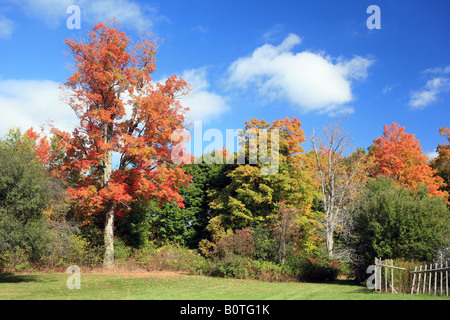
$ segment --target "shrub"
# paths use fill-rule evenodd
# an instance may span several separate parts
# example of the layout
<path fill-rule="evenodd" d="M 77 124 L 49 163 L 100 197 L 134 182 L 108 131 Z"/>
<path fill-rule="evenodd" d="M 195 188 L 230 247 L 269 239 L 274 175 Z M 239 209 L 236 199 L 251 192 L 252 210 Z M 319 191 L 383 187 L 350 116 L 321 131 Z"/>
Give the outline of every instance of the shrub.
<path fill-rule="evenodd" d="M 254 250 L 254 257 L 256 260 L 276 262 L 280 259 L 279 258 L 278 245 L 275 240 L 271 238 L 271 233 L 268 227 L 262 225 L 258 225 L 252 228 L 255 249 Z"/>
<path fill-rule="evenodd" d="M 151 263 L 155 258 L 157 253 L 157 248 L 151 243 L 146 243 L 146 244 L 138 249 L 133 250 L 132 255 L 131 255 L 133 260 L 141 267 L 145 268 L 149 268 Z"/>
<path fill-rule="evenodd" d="M 297 255 L 289 255 L 286 261 L 286 266 L 290 269 L 292 274 L 296 276 L 298 280 L 302 281 L 319 282 L 327 282 L 335 280 L 339 274 L 338 263 L 333 260 L 329 260 L 325 258 L 314 258 L 304 257 Z"/>
<path fill-rule="evenodd" d="M 25 250 L 19 247 L 14 247 L 13 249 L 0 253 L 0 272 L 12 272 L 19 271 L 23 269 L 28 268 L 30 265 L 29 261 L 29 257 L 25 251 Z"/>
<path fill-rule="evenodd" d="M 195 273 L 201 272 L 203 266 L 203 262 L 204 258 L 199 255 L 196 251 L 184 247 L 180 247 L 169 245 L 164 246 L 157 250 L 157 255 L 156 266 L 161 269 L 173 271 L 185 271 Z"/>
<path fill-rule="evenodd" d="M 232 234 L 226 235 L 223 239 L 219 240 L 215 248 L 214 256 L 218 258 L 222 258 L 226 257 L 230 255 L 237 255 L 243 257 L 249 258 L 253 258 L 255 254 L 255 243 L 251 229 L 245 228 L 246 229 L 241 229 Z"/>
<path fill-rule="evenodd" d="M 252 267 L 252 261 L 251 259 L 238 256 L 234 255 L 229 255 L 223 258 L 211 260 L 208 265 L 207 274 L 214 277 L 233 278 L 241 279 L 254 278 Z"/>
<path fill-rule="evenodd" d="M 65 247 L 59 252 L 51 252 L 49 256 L 46 257 L 45 262 L 48 267 L 66 267 L 70 265 L 77 265 L 81 267 L 95 267 L 102 264 L 104 250 L 102 246 L 95 246 L 84 237 L 79 235 L 73 235 L 66 247 Z"/>
<path fill-rule="evenodd" d="M 206 268 L 205 273 L 210 276 L 227 278 L 248 279 L 254 279 L 266 281 L 276 281 L 293 280 L 290 269 L 272 262 L 266 261 L 253 260 L 247 257 L 243 257 L 235 255 L 229 255 L 224 258 L 210 260 Z"/>
<path fill-rule="evenodd" d="M 206 263 L 204 258 L 194 250 L 183 247 L 168 245 L 158 248 L 150 244 L 143 248 L 134 250 L 131 256 L 137 262 L 139 266 L 143 267 L 149 270 L 159 270 L 178 271 L 182 271 L 191 273 L 200 274 L 203 272 Z"/>
<path fill-rule="evenodd" d="M 41 218 L 25 222 L 21 221 L 10 212 L 0 208 L 0 257 L 0 269 L 17 270 L 25 268 L 34 263 L 38 263 L 48 253 L 49 235 L 45 220 Z"/>
<path fill-rule="evenodd" d="M 287 266 L 278 264 L 270 261 L 252 260 L 253 267 L 256 271 L 256 280 L 270 281 L 272 282 L 277 281 L 289 281 L 295 279 L 291 271 Z"/>
<path fill-rule="evenodd" d="M 117 239 L 114 243 L 114 254 L 116 262 L 119 264 L 123 263 L 131 257 L 131 253 L 132 249 L 131 247 L 125 245 L 124 241 L 120 239 Z"/>

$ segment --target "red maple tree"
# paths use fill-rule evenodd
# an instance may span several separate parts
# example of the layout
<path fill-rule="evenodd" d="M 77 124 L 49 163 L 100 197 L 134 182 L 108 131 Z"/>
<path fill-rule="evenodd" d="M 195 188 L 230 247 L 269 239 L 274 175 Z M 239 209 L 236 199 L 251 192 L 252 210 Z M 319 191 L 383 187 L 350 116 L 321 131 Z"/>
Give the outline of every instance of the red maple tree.
<path fill-rule="evenodd" d="M 186 128 L 184 114 L 188 109 L 182 107 L 177 98 L 189 92 L 188 83 L 174 74 L 163 83 L 154 83 L 150 74 L 155 73 L 155 64 L 156 42 L 150 39 L 144 39 L 134 44 L 112 21 L 108 25 L 100 23 L 87 33 L 87 41 L 76 42 L 65 40 L 75 61 L 73 74 L 61 88 L 67 93 L 67 101 L 79 119 L 79 123 L 71 133 L 52 128 L 54 136 L 51 164 L 53 172 L 71 183 L 68 192 L 75 211 L 87 219 L 92 215 L 103 214 L 105 223 L 104 239 L 105 245 L 104 267 L 112 267 L 114 260 L 114 215 L 126 213 L 133 201 L 144 201 L 150 199 L 156 199 L 162 201 L 176 201 L 181 207 L 183 199 L 178 192 L 179 188 L 191 178 L 180 167 L 173 164 L 171 157 L 172 148 L 179 142 L 171 140 L 172 133 Z"/>
<path fill-rule="evenodd" d="M 417 191 L 420 185 L 426 186 L 429 190 L 431 195 L 438 197 L 446 197 L 448 195 L 440 189 L 444 183 L 442 178 L 436 175 L 436 171 L 432 169 L 428 163 L 428 158 L 423 153 L 419 140 L 416 140 L 414 135 L 405 132 L 405 127 L 400 127 L 398 123 L 394 123 L 390 126 L 384 125 L 383 136 L 374 140 L 374 145 L 370 153 L 374 158 L 374 164 L 372 171 L 372 176 L 383 175 L 387 175 L 402 185 Z"/>

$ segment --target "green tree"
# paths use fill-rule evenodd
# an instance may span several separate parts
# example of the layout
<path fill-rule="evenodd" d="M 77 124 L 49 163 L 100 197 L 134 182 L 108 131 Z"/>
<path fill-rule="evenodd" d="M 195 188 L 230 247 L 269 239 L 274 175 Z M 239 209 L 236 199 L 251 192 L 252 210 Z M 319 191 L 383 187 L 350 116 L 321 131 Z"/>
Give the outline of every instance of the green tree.
<path fill-rule="evenodd" d="M 199 242 L 203 239 L 207 239 L 211 236 L 206 229 L 212 214 L 210 204 L 212 198 L 212 194 L 224 189 L 230 182 L 227 172 L 233 169 L 237 165 L 222 163 L 207 163 L 204 161 L 198 164 L 193 163 L 184 167 L 186 173 L 192 175 L 192 180 L 189 184 L 189 187 L 183 187 L 182 192 L 185 206 L 191 213 L 193 217 L 192 224 L 193 233 L 189 245 L 191 247 L 198 247 Z M 202 155 L 202 159 L 215 155 L 213 151 L 212 153 Z"/>
<path fill-rule="evenodd" d="M 304 134 L 301 128 L 302 123 L 296 118 L 292 119 L 286 119 L 276 120 L 272 123 L 255 119 L 246 122 L 245 134 L 241 142 L 241 150 L 234 156 L 245 154 L 246 164 L 238 165 L 227 173 L 230 182 L 225 188 L 217 190 L 211 193 L 211 201 L 212 217 L 207 229 L 213 233 L 212 238 L 216 242 L 223 236 L 244 228 L 262 225 L 268 228 L 273 228 L 275 224 L 279 223 L 280 207 L 281 203 L 287 208 L 295 208 L 296 215 L 292 219 L 297 229 L 298 240 L 297 245 L 301 247 L 311 246 L 314 241 L 314 231 L 318 218 L 316 213 L 311 210 L 313 200 L 317 193 L 311 172 L 307 170 L 303 164 L 304 158 L 304 151 L 301 144 L 305 142 Z M 263 169 L 268 169 L 268 165 L 261 160 L 265 157 L 277 162 L 277 170 L 265 175 Z M 278 142 L 273 136 L 274 134 L 278 135 Z M 252 161 L 252 152 L 254 157 L 257 161 Z M 276 142 L 279 146 L 273 147 Z"/>
<path fill-rule="evenodd" d="M 136 247 L 142 246 L 149 238 L 160 245 L 173 242 L 193 248 L 197 248 L 200 241 L 209 237 L 209 233 L 206 229 L 211 214 L 208 192 L 221 189 L 229 183 L 229 179 L 225 173 L 234 165 L 226 164 L 207 163 L 202 161 L 201 163 L 194 163 L 181 166 L 185 172 L 193 178 L 188 185 L 180 187 L 180 194 L 183 198 L 184 207 L 180 208 L 176 203 L 166 202 L 161 205 L 153 201 L 136 203 L 128 214 L 118 218 L 117 227 L 119 236 L 123 238 L 127 244 Z M 210 154 L 204 154 L 202 158 L 214 156 L 214 152 Z"/>
<path fill-rule="evenodd" d="M 350 242 L 351 246 L 354 250 L 359 261 L 357 270 L 363 274 L 368 265 L 373 264 L 374 257 L 395 259 L 404 258 L 408 260 L 427 261 L 434 259 L 438 250 L 448 246 L 450 238 L 450 212 L 446 205 L 446 199 L 438 198 L 430 196 L 428 188 L 423 185 L 416 194 L 412 189 L 396 185 L 395 181 L 386 177 L 381 176 L 369 181 L 360 202 L 356 207 L 353 224 L 352 236 Z"/>
<path fill-rule="evenodd" d="M 35 141 L 27 136 L 21 134 L 19 129 L 11 129 L 5 137 L 0 142 L 0 262 L 0 268 L 5 264 L 14 262 L 14 259 L 17 263 L 36 262 L 47 252 L 49 240 L 48 226 L 44 211 L 49 208 L 53 195 L 54 186 L 48 177 L 46 170 L 36 154 Z"/>

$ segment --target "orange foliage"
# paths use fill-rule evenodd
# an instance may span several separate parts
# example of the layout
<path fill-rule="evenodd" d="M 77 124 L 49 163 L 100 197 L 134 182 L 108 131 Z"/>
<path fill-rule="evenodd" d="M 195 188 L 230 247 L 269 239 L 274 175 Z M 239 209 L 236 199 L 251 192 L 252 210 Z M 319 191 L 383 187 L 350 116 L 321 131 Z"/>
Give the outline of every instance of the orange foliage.
<path fill-rule="evenodd" d="M 183 113 L 188 110 L 182 106 L 177 98 L 189 91 L 187 83 L 175 75 L 171 76 L 162 84 L 153 82 L 151 76 L 156 68 L 155 60 L 156 42 L 150 39 L 144 39 L 132 45 L 130 40 L 123 32 L 99 22 L 88 34 L 88 41 L 77 42 L 66 40 L 75 61 L 75 72 L 62 87 L 68 94 L 67 100 L 79 119 L 79 125 L 70 133 L 52 128 L 55 139 L 52 145 L 52 169 L 55 175 L 63 178 L 70 182 L 68 193 L 74 204 L 76 212 L 87 219 L 92 215 L 104 212 L 106 204 L 114 204 L 120 214 L 126 213 L 132 201 L 150 199 L 156 199 L 162 201 L 176 201 L 181 207 L 183 199 L 177 191 L 191 179 L 181 168 L 173 164 L 171 155 L 174 145 L 171 139 L 172 132 L 185 129 Z M 118 163 L 112 166 L 111 174 L 104 170 L 109 170 L 112 154 L 118 155 Z"/>
<path fill-rule="evenodd" d="M 35 147 L 36 153 L 40 161 L 45 165 L 49 164 L 50 154 L 51 148 L 46 136 L 42 137 L 39 133 L 35 132 L 32 127 L 25 132 L 25 136 L 35 141 Z"/>
<path fill-rule="evenodd" d="M 374 140 L 374 147 L 371 151 L 371 154 L 374 158 L 374 164 L 372 174 L 373 176 L 382 175 L 387 175 L 402 185 L 417 191 L 420 185 L 425 185 L 429 190 L 431 195 L 438 197 L 447 197 L 446 192 L 439 190 L 443 185 L 443 179 L 435 175 L 436 171 L 431 168 L 427 162 L 427 158 L 423 153 L 419 140 L 416 140 L 414 135 L 406 133 L 404 128 L 398 124 L 394 123 L 390 126 L 385 125 L 383 136 Z"/>

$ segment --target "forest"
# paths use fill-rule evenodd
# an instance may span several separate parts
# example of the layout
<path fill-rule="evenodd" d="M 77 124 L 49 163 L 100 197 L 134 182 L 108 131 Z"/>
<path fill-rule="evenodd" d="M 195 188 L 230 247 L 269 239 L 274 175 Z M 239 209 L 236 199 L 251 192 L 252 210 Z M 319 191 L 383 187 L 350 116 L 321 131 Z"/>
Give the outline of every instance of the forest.
<path fill-rule="evenodd" d="M 418 139 L 398 123 L 387 123 L 370 146 L 352 147 L 351 136 L 345 131 L 345 119 L 333 122 L 308 137 L 303 132 L 301 119 L 285 117 L 271 122 L 256 117 L 235 126 L 243 126 L 255 135 L 240 135 L 238 150 L 219 149 L 195 157 L 178 147 L 188 140 L 189 124 L 180 98 L 190 92 L 189 84 L 177 75 L 169 76 L 163 84 L 154 82 L 151 75 L 156 69 L 157 44 L 149 37 L 133 43 L 120 28 L 100 23 L 88 32 L 86 41 L 65 40 L 74 64 L 73 75 L 61 86 L 68 108 L 72 109 L 79 121 L 71 133 L 52 126 L 49 133 L 31 128 L 25 132 L 13 127 L 0 141 L 0 272 L 13 272 L 30 269 L 45 270 L 64 270 L 72 264 L 82 269 L 171 270 L 220 277 L 260 279 L 270 281 L 331 281 L 340 276 L 364 281 L 367 267 L 378 257 L 410 262 L 430 262 L 449 259 L 450 237 L 450 127 L 428 128 L 440 132 L 442 143 L 436 146 L 437 158 L 429 159 L 423 152 Z M 271 165 L 264 161 L 265 155 L 277 160 L 277 171 L 263 171 Z"/>

